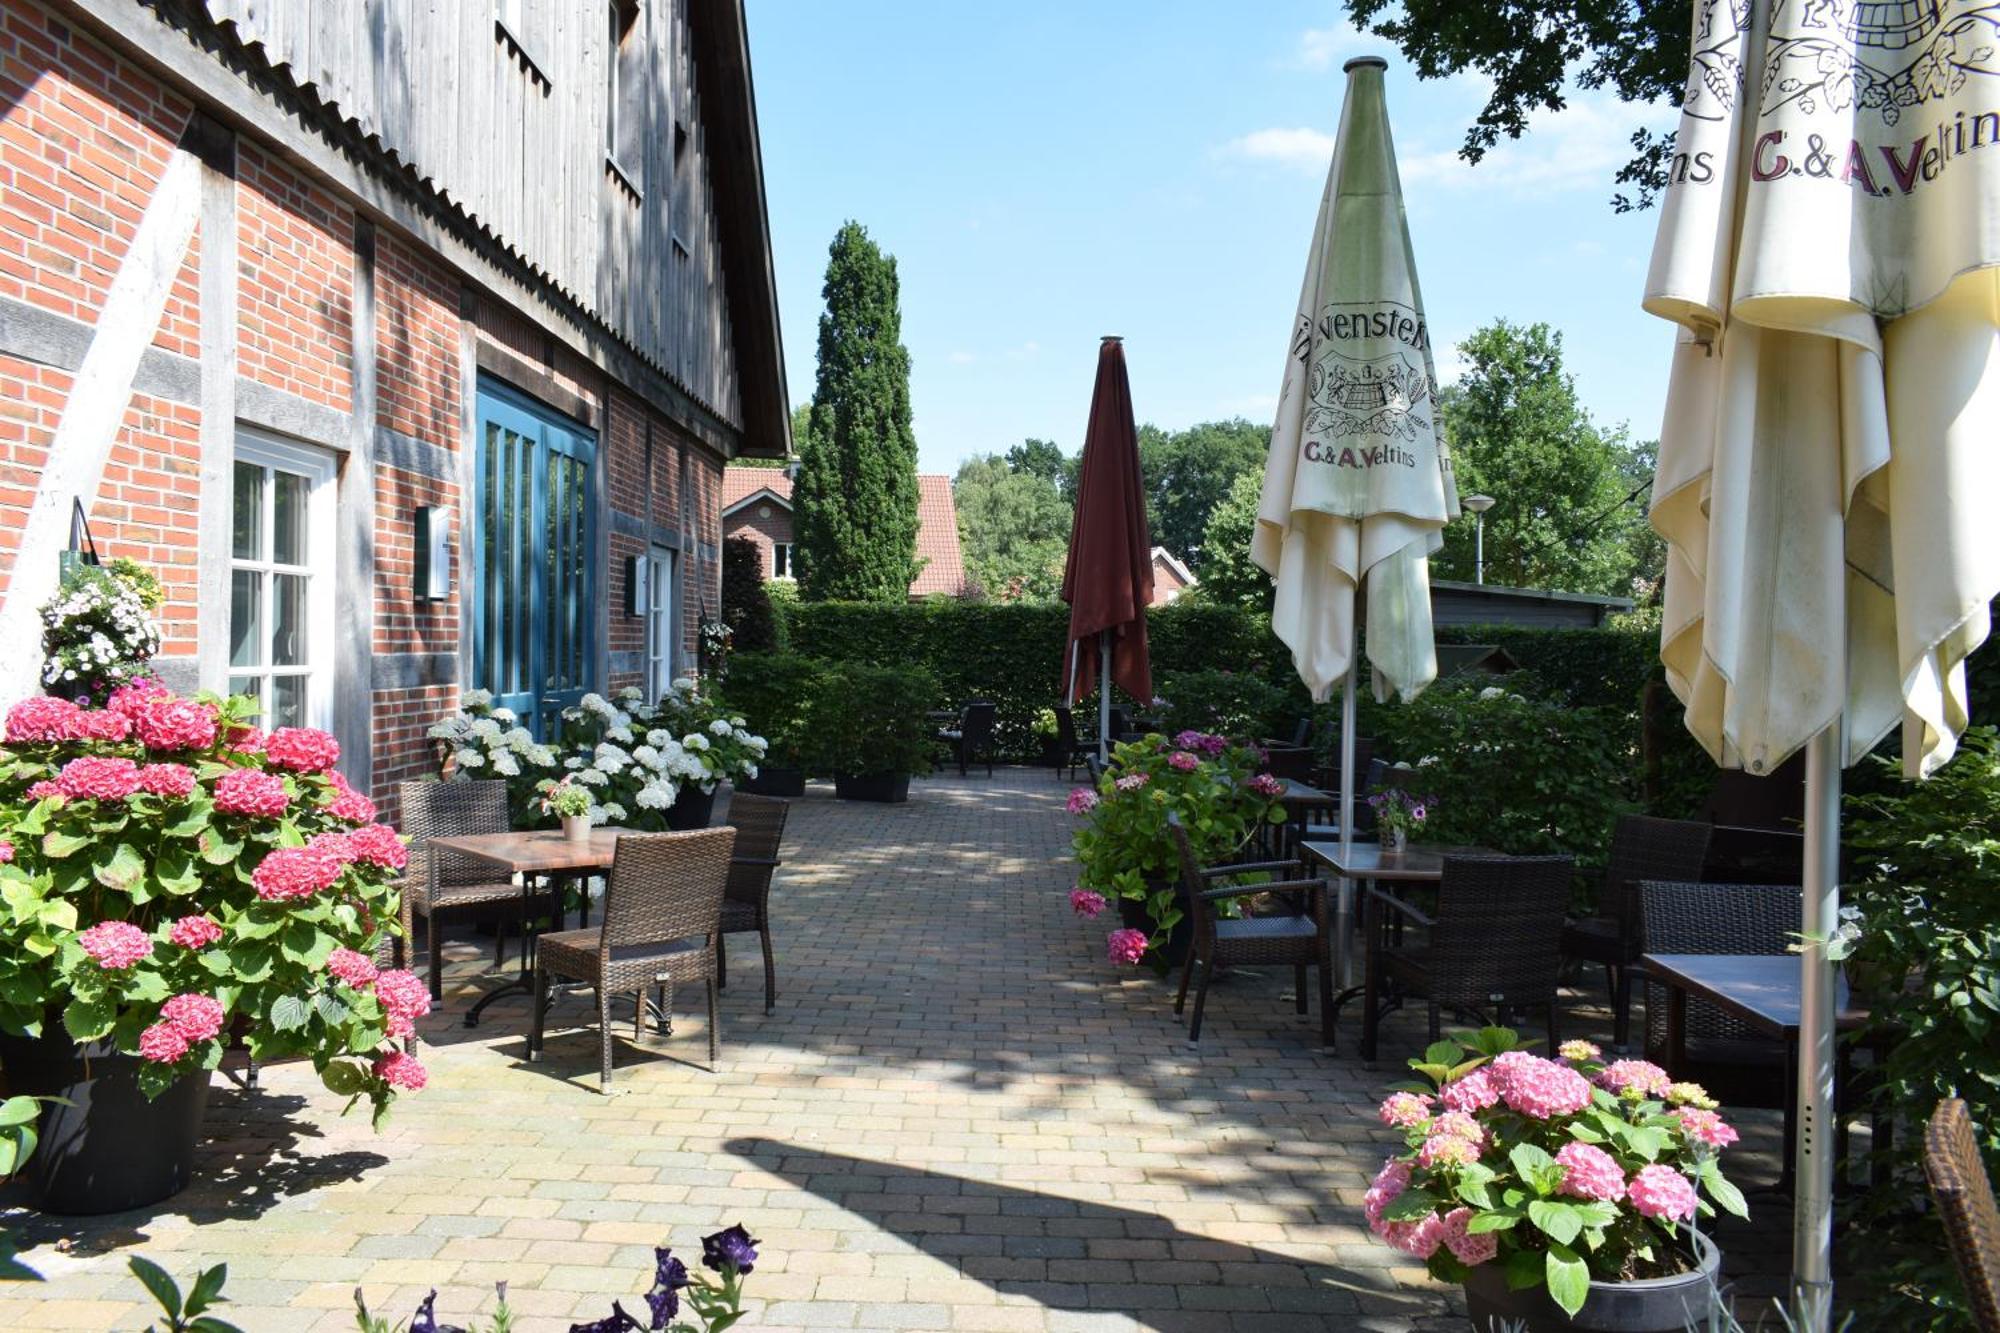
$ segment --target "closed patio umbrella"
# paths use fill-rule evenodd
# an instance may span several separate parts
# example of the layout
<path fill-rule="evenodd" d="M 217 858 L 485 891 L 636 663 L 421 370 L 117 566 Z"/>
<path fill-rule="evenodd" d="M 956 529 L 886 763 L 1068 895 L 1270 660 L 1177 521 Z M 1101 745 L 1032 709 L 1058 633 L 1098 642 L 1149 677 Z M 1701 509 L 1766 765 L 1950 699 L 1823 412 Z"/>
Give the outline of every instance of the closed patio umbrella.
<path fill-rule="evenodd" d="M 1366 642 L 1378 694 L 1412 698 L 1436 677 L 1427 560 L 1442 545 L 1442 527 L 1460 512 L 1447 449 L 1436 415 L 1434 362 L 1406 222 L 1383 90 L 1384 60 L 1366 56 L 1347 62 L 1348 90 L 1298 303 L 1251 549 L 1253 560 L 1275 578 L 1273 630 L 1290 647 L 1296 668 L 1317 702 L 1326 700 L 1336 683 L 1344 683 L 1340 836 L 1349 842 L 1353 825 L 1357 597 L 1365 592 Z"/>
<path fill-rule="evenodd" d="M 1825 1329 L 1830 1313 L 1834 967 L 1821 942 L 1837 926 L 1840 772 L 1900 725 L 1906 771 L 1919 778 L 1949 759 L 1967 720 L 1963 660 L 1989 633 L 1988 603 L 2000 589 L 2000 527 L 1988 513 L 2000 488 L 2000 172 L 2000 36 L 1993 13 L 1966 0 L 1845 7 L 1706 0 L 1696 7 L 1691 68 L 1644 306 L 1679 325 L 1651 517 L 1669 547 L 1661 657 L 1692 732 L 1719 764 L 1765 775 L 1804 748 L 1807 821 L 1794 1273 L 1810 1327 Z"/>
<path fill-rule="evenodd" d="M 1113 681 L 1140 702 L 1153 697 L 1145 615 L 1153 592 L 1151 553 L 1132 404 L 1121 339 L 1108 336 L 1101 341 L 1099 363 L 1080 466 L 1077 498 L 1060 597 L 1071 607 L 1062 687 L 1066 704 L 1072 707 L 1095 676 L 1099 687 L 1099 761 L 1108 759 L 1111 688 Z"/>

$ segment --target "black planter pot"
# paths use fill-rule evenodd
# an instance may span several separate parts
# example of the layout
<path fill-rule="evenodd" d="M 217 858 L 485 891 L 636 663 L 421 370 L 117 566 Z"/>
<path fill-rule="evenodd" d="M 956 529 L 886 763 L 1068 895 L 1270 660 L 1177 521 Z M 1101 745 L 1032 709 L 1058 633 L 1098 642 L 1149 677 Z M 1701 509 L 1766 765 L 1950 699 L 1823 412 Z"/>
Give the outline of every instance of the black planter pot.
<path fill-rule="evenodd" d="M 1061 767 L 1064 756 L 1064 750 L 1059 740 L 1054 737 L 1042 738 L 1040 756 L 1038 762 L 1041 767 Z"/>
<path fill-rule="evenodd" d="M 1502 1266 L 1493 1262 L 1470 1269 L 1463 1284 L 1473 1329 L 1480 1333 L 1521 1327 L 1527 1333 L 1568 1333 L 1571 1329 L 1597 1333 L 1681 1333 L 1701 1320 L 1710 1307 L 1710 1290 L 1719 1270 L 1720 1252 L 1704 1235 L 1693 1234 L 1697 1264 L 1691 1272 L 1630 1282 L 1591 1282 L 1585 1302 L 1575 1316 L 1566 1315 L 1541 1286 L 1517 1291 L 1508 1288 Z"/>
<path fill-rule="evenodd" d="M 22 1171 L 34 1206 L 53 1215 L 93 1215 L 146 1207 L 177 1194 L 190 1183 L 195 1148 L 209 1093 L 210 1077 L 206 1071 L 186 1076 L 150 1103 L 139 1088 L 138 1073 L 143 1061 L 102 1042 L 79 1046 L 51 1021 L 52 1034 L 36 1039 L 0 1034 L 0 1057 L 9 1094 L 64 1098 L 70 1105 L 44 1103 L 38 1124 L 39 1146 Z"/>
<path fill-rule="evenodd" d="M 756 778 L 739 780 L 734 784 L 737 790 L 753 794 L 790 798 L 803 796 L 806 786 L 806 776 L 803 769 L 776 767 L 761 768 Z"/>
<path fill-rule="evenodd" d="M 665 813 L 668 828 L 677 832 L 707 828 L 712 820 L 715 797 L 714 791 L 705 792 L 691 786 L 680 789 L 673 804 L 667 807 Z"/>
<path fill-rule="evenodd" d="M 1170 970 L 1182 967 L 1192 946 L 1193 922 L 1183 887 L 1177 882 L 1173 888 L 1183 915 L 1168 934 L 1166 941 L 1152 956 L 1155 962 Z M 1157 928 L 1157 923 L 1145 901 L 1120 897 L 1116 900 L 1122 926 L 1145 931 L 1150 937 Z"/>
<path fill-rule="evenodd" d="M 906 773 L 880 772 L 866 775 L 837 775 L 835 779 L 836 795 L 840 799 L 886 803 L 902 803 L 908 800 L 910 775 Z"/>

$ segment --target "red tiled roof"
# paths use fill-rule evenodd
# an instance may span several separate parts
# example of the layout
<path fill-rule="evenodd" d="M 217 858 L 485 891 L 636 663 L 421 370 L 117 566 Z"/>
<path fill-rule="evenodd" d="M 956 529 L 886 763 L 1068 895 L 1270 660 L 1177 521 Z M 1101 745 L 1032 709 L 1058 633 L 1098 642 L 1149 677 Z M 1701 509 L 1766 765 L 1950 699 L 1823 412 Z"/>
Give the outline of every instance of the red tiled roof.
<path fill-rule="evenodd" d="M 964 590 L 966 578 L 956 523 L 956 514 L 949 475 L 942 474 L 919 474 L 919 528 L 917 538 L 917 557 L 925 563 L 910 589 L 912 597 L 939 594 L 956 595 Z M 784 470 L 729 466 L 724 469 L 721 507 L 726 510 L 764 489 L 789 505 L 793 482 Z"/>

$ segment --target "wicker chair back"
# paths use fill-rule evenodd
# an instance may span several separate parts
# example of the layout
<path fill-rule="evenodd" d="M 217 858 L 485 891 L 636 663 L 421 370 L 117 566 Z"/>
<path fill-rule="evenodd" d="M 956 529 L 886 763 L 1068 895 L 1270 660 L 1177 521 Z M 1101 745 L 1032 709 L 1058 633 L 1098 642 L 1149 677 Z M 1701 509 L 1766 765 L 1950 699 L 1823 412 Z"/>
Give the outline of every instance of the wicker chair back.
<path fill-rule="evenodd" d="M 1555 999 L 1561 968 L 1560 935 L 1574 875 L 1574 859 L 1567 856 L 1501 857 L 1448 857 L 1444 860 L 1428 964 L 1433 998 L 1444 1005 L 1483 1009 L 1546 1006 Z"/>
<path fill-rule="evenodd" d="M 1948 1244 L 1963 1280 L 1976 1325 L 1982 1333 L 2000 1333 L 2000 1209 L 1982 1161 L 1965 1102 L 1956 1098 L 1940 1101 L 1925 1130 L 1925 1172 L 1944 1224 Z"/>
<path fill-rule="evenodd" d="M 602 947 L 607 952 L 623 947 L 711 936 L 718 931 L 729 862 L 737 834 L 736 828 L 728 826 L 683 832 L 621 835 L 605 890 Z"/>

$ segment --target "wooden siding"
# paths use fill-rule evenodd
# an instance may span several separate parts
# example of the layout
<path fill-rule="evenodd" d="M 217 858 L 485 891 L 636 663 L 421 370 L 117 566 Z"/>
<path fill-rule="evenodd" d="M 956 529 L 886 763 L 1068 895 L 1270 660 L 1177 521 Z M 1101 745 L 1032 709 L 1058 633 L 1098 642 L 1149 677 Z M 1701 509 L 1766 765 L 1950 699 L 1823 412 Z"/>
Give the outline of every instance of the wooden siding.
<path fill-rule="evenodd" d="M 744 418 L 705 129 L 696 82 L 688 0 L 639 0 L 636 39 L 647 44 L 650 72 L 638 194 L 611 169 L 608 148 L 609 93 L 614 59 L 607 0 L 519 0 L 521 32 L 501 28 L 494 0 L 204 0 L 213 20 L 234 23 L 237 35 L 346 120 L 723 420 L 741 429 Z M 686 146 L 676 169 L 676 130 L 685 131 Z"/>

